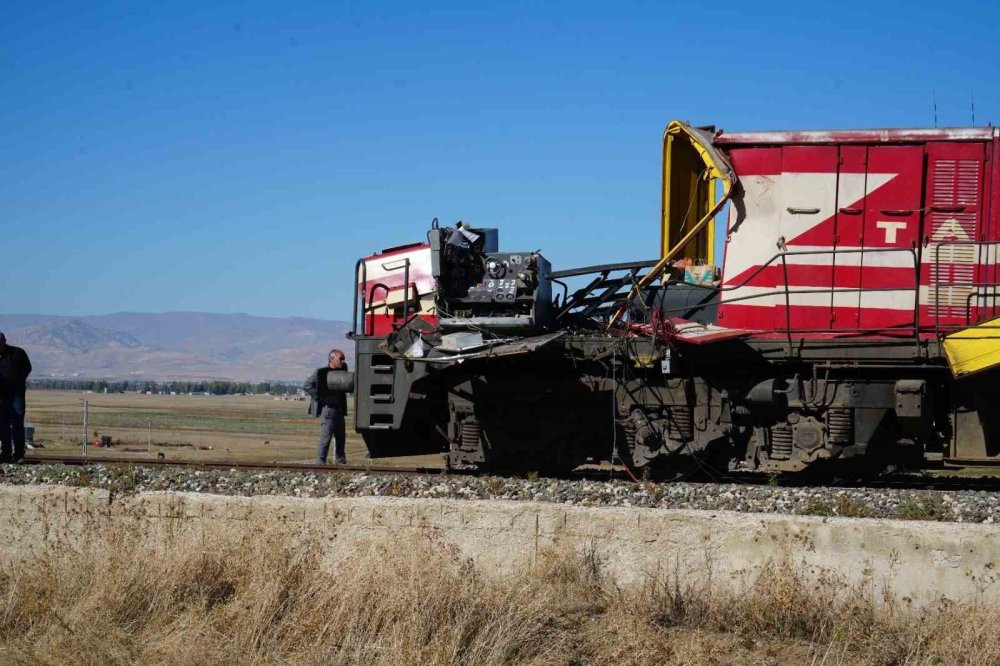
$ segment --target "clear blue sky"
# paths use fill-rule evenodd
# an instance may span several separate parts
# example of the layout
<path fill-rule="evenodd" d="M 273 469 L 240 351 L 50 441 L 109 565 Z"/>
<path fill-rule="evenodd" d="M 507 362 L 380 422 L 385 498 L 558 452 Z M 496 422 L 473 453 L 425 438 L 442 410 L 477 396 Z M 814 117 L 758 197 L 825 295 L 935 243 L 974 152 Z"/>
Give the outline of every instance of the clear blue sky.
<path fill-rule="evenodd" d="M 491 10 L 472 3 L 72 3 L 7 2 L 0 9 L 0 312 L 86 313 L 187 310 L 348 319 L 354 260 L 382 247 L 422 239 L 432 217 L 501 227 L 501 244 L 508 249 L 542 249 L 557 267 L 654 257 L 658 240 L 660 135 L 671 117 L 737 130 L 932 125 L 932 94 L 937 97 L 939 126 L 970 124 L 970 95 L 975 97 L 977 124 L 1000 121 L 996 36 L 1000 6 L 985 2 L 706 4 L 676 5 L 662 2 L 512 3 Z"/>

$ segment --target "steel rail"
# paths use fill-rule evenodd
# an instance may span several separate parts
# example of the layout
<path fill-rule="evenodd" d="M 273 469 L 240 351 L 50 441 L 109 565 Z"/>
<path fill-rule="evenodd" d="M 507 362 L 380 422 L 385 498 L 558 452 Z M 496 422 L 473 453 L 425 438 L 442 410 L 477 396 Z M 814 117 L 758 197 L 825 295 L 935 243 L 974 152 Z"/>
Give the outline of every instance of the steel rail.
<path fill-rule="evenodd" d="M 61 464 L 70 466 L 151 467 L 197 470 L 235 470 L 291 472 L 325 474 L 352 474 L 359 473 L 414 476 L 463 477 L 495 476 L 517 478 L 507 470 L 486 470 L 450 468 L 421 465 L 405 466 L 383 465 L 337 465 L 323 466 L 306 463 L 260 462 L 213 460 L 195 461 L 133 458 L 122 456 L 93 458 L 76 455 L 31 456 L 25 458 L 25 465 Z M 863 490 L 921 490 L 963 492 L 1000 492 L 1000 477 L 961 477 L 952 475 L 930 476 L 917 476 L 905 473 L 886 475 L 870 479 L 856 480 L 805 479 L 790 475 L 774 475 L 757 472 L 720 472 L 711 478 L 689 478 L 657 482 L 653 479 L 639 481 L 643 483 L 665 484 L 682 482 L 692 484 L 722 485 L 726 484 L 750 486 L 773 485 L 786 488 L 801 487 L 821 487 Z M 630 481 L 623 467 L 585 467 L 563 475 L 542 477 L 570 480 L 615 481 Z"/>
<path fill-rule="evenodd" d="M 319 473 L 355 473 L 360 472 L 386 474 L 435 474 L 466 475 L 476 470 L 447 469 L 443 467 L 423 466 L 363 465 L 319 465 L 307 463 L 279 462 L 259 462 L 216 460 L 182 460 L 152 459 L 123 456 L 88 457 L 77 455 L 30 455 L 25 457 L 24 463 L 28 465 L 47 464 L 60 464 L 74 466 L 97 465 L 120 466 L 190 468 L 195 469 L 225 469 L 271 471 L 285 471 Z"/>

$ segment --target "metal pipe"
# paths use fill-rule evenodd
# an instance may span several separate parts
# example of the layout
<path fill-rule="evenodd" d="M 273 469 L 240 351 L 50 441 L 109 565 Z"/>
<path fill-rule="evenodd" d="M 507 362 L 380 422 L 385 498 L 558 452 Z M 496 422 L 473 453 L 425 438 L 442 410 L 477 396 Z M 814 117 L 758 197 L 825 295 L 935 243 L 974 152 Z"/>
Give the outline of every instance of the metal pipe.
<path fill-rule="evenodd" d="M 352 327 L 352 334 L 357 334 L 358 312 L 359 291 L 361 296 L 361 306 L 363 312 L 364 306 L 364 287 L 366 280 L 359 280 L 361 271 L 365 266 L 365 259 L 360 259 L 356 262 L 354 274 L 354 293 L 353 304 Z M 362 325 L 364 324 L 363 313 L 362 315 Z"/>
<path fill-rule="evenodd" d="M 548 277 L 551 279 L 558 278 L 570 277 L 592 273 L 631 269 L 636 268 L 646 268 L 654 266 L 658 263 L 658 260 L 647 260 L 645 261 L 625 262 L 590 266 L 550 272 Z"/>
<path fill-rule="evenodd" d="M 86 400 L 83 401 L 83 436 L 82 449 L 84 458 L 88 455 L 88 428 L 89 406 L 89 402 Z"/>
<path fill-rule="evenodd" d="M 939 303 L 940 287 L 940 250 L 943 245 L 939 243 L 935 248 L 934 257 L 934 263 L 930 270 L 934 278 L 934 293 L 935 297 L 934 314 L 934 321 L 935 325 L 934 332 L 936 338 L 940 338 L 940 307 Z"/>
<path fill-rule="evenodd" d="M 563 297 L 562 302 L 564 305 L 568 298 L 568 285 L 561 280 L 550 277 L 550 281 L 561 286 L 563 289 Z M 556 296 L 556 301 L 554 301 L 554 305 L 558 308 L 558 293 Z"/>
<path fill-rule="evenodd" d="M 383 283 L 374 283 L 368 293 L 368 301 L 374 301 L 374 291 L 379 288 L 386 290 L 386 299 L 390 291 L 389 287 Z M 371 321 L 370 332 L 364 334 L 369 335 L 374 334 L 374 320 L 375 314 L 373 309 L 371 316 Z M 363 330 L 367 330 L 369 328 L 365 319 L 363 317 Z"/>
<path fill-rule="evenodd" d="M 914 335 L 915 343 L 919 345 L 920 331 L 920 317 L 919 313 L 920 301 L 920 272 L 919 259 L 915 244 L 911 249 L 914 266 L 914 307 L 913 311 L 914 323 Z"/>
<path fill-rule="evenodd" d="M 403 327 L 408 322 L 409 308 L 409 296 L 410 286 L 409 279 L 410 261 L 407 257 L 404 264 L 404 291 L 403 314 Z"/>
<path fill-rule="evenodd" d="M 789 357 L 793 355 L 792 339 L 791 334 L 790 309 L 791 311 L 787 266 L 787 257 L 783 252 L 782 256 L 782 264 L 785 298 L 785 318 L 788 346 L 788 350 Z"/>
<path fill-rule="evenodd" d="M 367 307 L 366 293 L 364 287 L 367 283 L 367 262 L 362 262 L 361 279 L 361 285 L 359 288 L 361 304 L 362 335 L 368 335 L 365 328 L 365 324 L 364 313 Z"/>

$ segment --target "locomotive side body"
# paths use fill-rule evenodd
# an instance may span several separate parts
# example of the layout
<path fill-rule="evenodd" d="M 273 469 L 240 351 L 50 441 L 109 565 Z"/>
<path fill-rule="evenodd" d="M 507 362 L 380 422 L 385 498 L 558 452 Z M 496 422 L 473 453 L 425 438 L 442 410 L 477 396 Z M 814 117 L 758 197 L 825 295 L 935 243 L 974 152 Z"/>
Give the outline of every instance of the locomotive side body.
<path fill-rule="evenodd" d="M 996 131 L 991 128 L 951 130 L 722 134 L 715 139 L 739 175 L 742 188 L 730 207 L 723 284 L 731 302 L 720 309 L 720 324 L 775 332 L 887 334 L 911 333 L 918 328 L 923 336 L 970 324 L 996 314 L 998 300 L 988 287 L 996 282 L 1000 225 L 993 193 L 998 174 L 993 154 L 997 147 Z"/>
<path fill-rule="evenodd" d="M 1000 425 L 983 403 L 992 368 L 956 381 L 941 343 L 957 331 L 979 346 L 985 344 L 966 329 L 997 316 L 1000 170 L 995 163 L 1000 137 L 993 128 L 723 134 L 670 123 L 664 144 L 664 229 L 660 260 L 553 271 L 538 252 L 499 252 L 495 230 L 432 228 L 427 243 L 399 248 L 358 262 L 362 325 L 357 329 L 357 425 L 373 456 L 442 451 L 453 466 L 559 468 L 608 459 L 668 476 L 741 470 L 791 473 L 837 466 L 873 471 L 890 464 L 920 464 L 932 455 L 957 464 L 1000 463 Z M 730 206 L 723 234 L 713 236 L 709 222 L 721 206 L 714 180 L 719 178 Z M 723 266 L 712 266 L 714 247 L 723 245 Z"/>

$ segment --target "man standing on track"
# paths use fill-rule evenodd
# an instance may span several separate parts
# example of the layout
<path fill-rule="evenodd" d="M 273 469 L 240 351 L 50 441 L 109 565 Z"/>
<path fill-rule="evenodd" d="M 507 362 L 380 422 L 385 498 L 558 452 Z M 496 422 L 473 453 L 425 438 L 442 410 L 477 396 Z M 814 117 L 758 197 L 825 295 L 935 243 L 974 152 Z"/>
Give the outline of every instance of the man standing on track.
<path fill-rule="evenodd" d="M 7 345 L 4 333 L 0 331 L 0 463 L 21 463 L 25 454 L 25 437 L 24 424 L 26 405 L 26 381 L 32 369 L 30 361 L 25 351 L 18 347 Z"/>
<path fill-rule="evenodd" d="M 329 352 L 328 366 L 319 368 L 310 375 L 302 389 L 311 397 L 309 415 L 322 418 L 321 436 L 317 443 L 317 465 L 326 465 L 331 438 L 335 440 L 335 460 L 337 464 L 346 464 L 345 445 L 345 418 L 347 406 L 346 393 L 328 391 L 327 376 L 330 372 L 343 372 L 347 370 L 345 355 L 340 349 L 334 349 Z"/>

